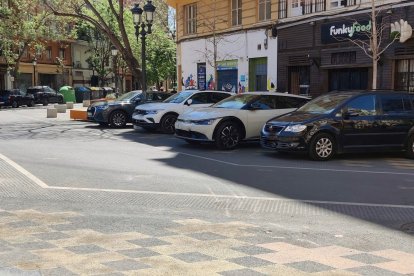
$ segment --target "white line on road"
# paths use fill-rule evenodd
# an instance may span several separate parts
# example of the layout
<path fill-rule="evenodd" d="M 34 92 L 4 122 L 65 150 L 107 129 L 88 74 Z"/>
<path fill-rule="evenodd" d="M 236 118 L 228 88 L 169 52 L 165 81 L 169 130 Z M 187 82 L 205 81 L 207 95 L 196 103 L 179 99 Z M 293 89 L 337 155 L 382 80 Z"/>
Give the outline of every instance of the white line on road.
<path fill-rule="evenodd" d="M 39 186 L 43 188 L 48 188 L 49 186 L 32 174 L 16 163 L 5 156 L 1 154 L 0 155 L 0 159 L 4 160 L 7 163 L 34 182 Z"/>

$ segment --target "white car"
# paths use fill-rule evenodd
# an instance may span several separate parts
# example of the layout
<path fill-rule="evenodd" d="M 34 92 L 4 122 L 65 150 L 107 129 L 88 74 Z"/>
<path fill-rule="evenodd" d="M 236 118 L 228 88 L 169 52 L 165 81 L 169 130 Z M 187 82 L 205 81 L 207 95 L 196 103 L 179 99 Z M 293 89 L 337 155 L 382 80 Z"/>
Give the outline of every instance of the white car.
<path fill-rule="evenodd" d="M 259 139 L 261 129 L 267 121 L 277 116 L 292 112 L 310 100 L 308 97 L 299 96 L 290 94 L 269 92 L 250 92 L 232 96 L 210 107 L 187 112 L 179 116 L 175 125 L 176 132 L 176 136 L 185 140 L 190 143 L 209 142 L 214 142 L 219 149 L 231 149 L 237 146 L 241 140 L 254 140 Z"/>
<path fill-rule="evenodd" d="M 158 103 L 150 103 L 137 106 L 133 114 L 132 119 L 134 125 L 134 129 L 137 129 L 141 127 L 145 129 L 159 129 L 165 133 L 175 133 L 174 125 L 178 116 L 187 110 L 192 109 L 209 106 L 233 95 L 232 93 L 221 91 L 210 91 L 186 90 L 173 95 L 162 102 Z"/>

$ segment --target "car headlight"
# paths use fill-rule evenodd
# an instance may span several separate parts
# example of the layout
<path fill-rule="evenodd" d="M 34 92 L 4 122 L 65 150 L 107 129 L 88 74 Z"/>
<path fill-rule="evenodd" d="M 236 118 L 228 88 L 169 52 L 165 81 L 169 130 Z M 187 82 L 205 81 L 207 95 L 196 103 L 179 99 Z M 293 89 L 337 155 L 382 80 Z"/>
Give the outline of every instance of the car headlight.
<path fill-rule="evenodd" d="M 298 133 L 303 131 L 307 129 L 307 126 L 306 125 L 302 125 L 298 124 L 300 125 L 291 125 L 286 127 L 284 131 L 287 132 L 291 132 Z"/>
<path fill-rule="evenodd" d="M 147 110 L 146 113 L 146 115 L 152 115 L 156 114 L 161 110 Z"/>
<path fill-rule="evenodd" d="M 198 125 L 211 125 L 218 119 L 208 119 L 206 120 L 192 121 L 193 124 Z"/>
<path fill-rule="evenodd" d="M 103 110 L 105 110 L 109 108 L 109 105 L 99 105 L 101 106 L 96 106 L 95 108 Z"/>

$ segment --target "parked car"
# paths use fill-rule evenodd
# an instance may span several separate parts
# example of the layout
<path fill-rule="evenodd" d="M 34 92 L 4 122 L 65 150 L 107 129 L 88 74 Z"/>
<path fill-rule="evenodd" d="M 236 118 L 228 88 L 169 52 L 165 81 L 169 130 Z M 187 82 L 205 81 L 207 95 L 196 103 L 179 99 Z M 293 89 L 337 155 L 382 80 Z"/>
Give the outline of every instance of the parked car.
<path fill-rule="evenodd" d="M 88 120 L 96 122 L 102 125 L 109 125 L 113 127 L 124 127 L 128 123 L 132 122 L 132 115 L 136 106 L 148 102 L 157 102 L 162 101 L 169 97 L 172 94 L 161 92 L 146 92 L 146 99 L 143 99 L 143 95 L 141 90 L 136 91 L 132 91 L 121 96 L 117 100 L 113 102 L 102 101 L 94 103 L 89 106 L 87 110 Z"/>
<path fill-rule="evenodd" d="M 309 98 L 290 94 L 263 92 L 251 92 L 232 96 L 210 107 L 187 112 L 179 116 L 175 125 L 176 136 L 185 140 L 190 143 L 207 142 L 214 142 L 219 149 L 233 149 L 243 140 L 259 140 L 260 135 L 260 131 L 264 123 L 276 115 L 282 115 L 293 111 L 304 104 L 309 101 Z"/>
<path fill-rule="evenodd" d="M 277 151 L 307 151 L 312 160 L 330 160 L 336 153 L 351 152 L 384 151 L 405 151 L 408 157 L 414 158 L 414 95 L 402 92 L 374 91 L 366 91 L 364 92 L 342 92 L 326 94 L 315 99 L 294 112 L 273 119 L 266 123 L 261 134 L 261 143 L 263 147 L 273 149 Z"/>
<path fill-rule="evenodd" d="M 38 104 L 42 104 L 46 106 L 50 103 L 60 103 L 58 104 L 64 103 L 64 96 L 48 86 L 35 86 L 33 87 L 29 87 L 27 90 L 27 94 L 30 94 L 34 96 L 35 103 Z"/>
<path fill-rule="evenodd" d="M 222 100 L 231 96 L 232 94 L 228 92 L 218 91 L 209 91 L 187 90 L 173 95 L 161 103 L 153 103 L 141 105 L 136 108 L 133 117 L 133 124 L 136 129 L 140 127 L 150 130 L 159 129 L 164 133 L 173 134 L 175 131 L 174 125 L 179 115 L 189 109 L 193 109 L 203 107 L 207 107 Z"/>
<path fill-rule="evenodd" d="M 12 89 L 14 90 L 1 90 L 0 93 L 0 106 L 10 106 L 14 108 L 16 108 L 22 105 L 25 105 L 31 107 L 35 105 L 35 103 L 33 95 L 28 94 L 28 95 L 24 94 L 21 90 L 17 89 Z"/>

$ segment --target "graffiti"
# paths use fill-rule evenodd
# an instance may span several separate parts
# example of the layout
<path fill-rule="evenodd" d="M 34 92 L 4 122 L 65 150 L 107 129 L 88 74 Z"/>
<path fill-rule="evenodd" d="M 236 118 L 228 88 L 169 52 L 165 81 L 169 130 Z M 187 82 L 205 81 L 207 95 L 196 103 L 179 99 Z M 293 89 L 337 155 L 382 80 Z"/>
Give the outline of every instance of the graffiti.
<path fill-rule="evenodd" d="M 193 78 L 193 76 L 191 73 L 190 76 L 188 76 L 187 80 L 186 78 L 185 85 L 184 83 L 186 89 L 196 89 L 196 82 Z"/>
<path fill-rule="evenodd" d="M 215 83 L 214 78 L 212 74 L 210 74 L 210 77 L 208 83 L 208 89 L 210 90 L 214 90 L 215 88 Z"/>

